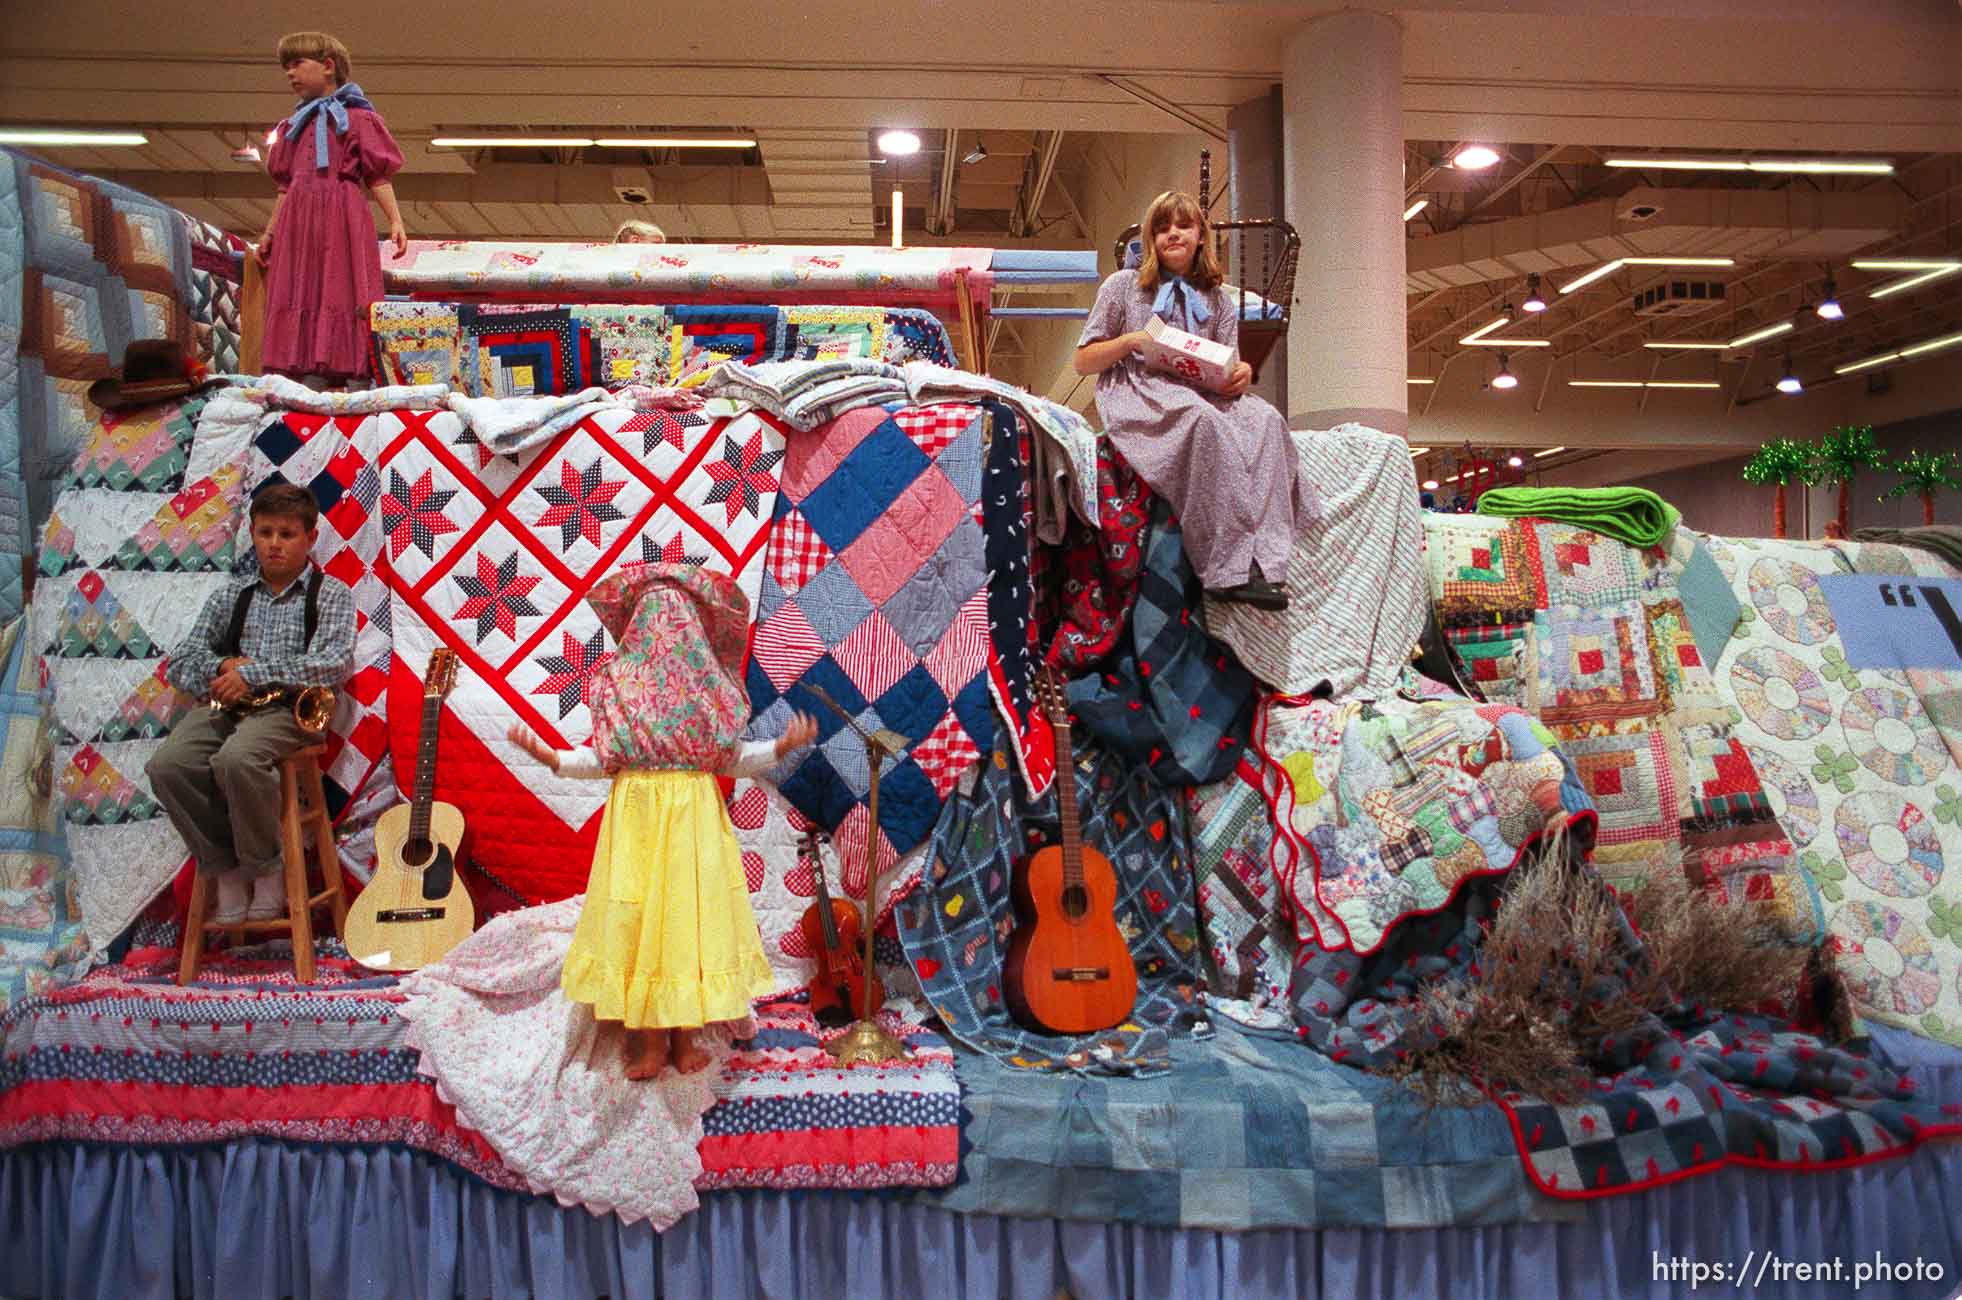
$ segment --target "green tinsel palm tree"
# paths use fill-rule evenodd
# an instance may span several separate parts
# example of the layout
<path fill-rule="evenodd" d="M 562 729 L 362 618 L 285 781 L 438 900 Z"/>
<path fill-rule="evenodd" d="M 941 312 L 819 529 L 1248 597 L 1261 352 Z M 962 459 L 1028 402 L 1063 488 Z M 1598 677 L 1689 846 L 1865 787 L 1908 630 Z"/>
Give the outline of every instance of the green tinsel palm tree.
<path fill-rule="evenodd" d="M 1838 490 L 1837 519 L 1842 529 L 1848 528 L 1851 485 L 1860 472 L 1867 469 L 1885 469 L 1888 458 L 1875 442 L 1871 425 L 1836 427 L 1820 441 L 1817 454 L 1818 482 L 1836 485 Z"/>
<path fill-rule="evenodd" d="M 1896 499 L 1919 494 L 1923 505 L 1923 525 L 1934 525 L 1934 499 L 1937 492 L 1962 490 L 1962 478 L 1957 478 L 1957 471 L 1962 468 L 1962 461 L 1952 452 L 1927 453 L 1917 450 L 1887 468 L 1902 480 L 1879 499 Z"/>
<path fill-rule="evenodd" d="M 1775 487 L 1773 532 L 1776 538 L 1786 537 L 1786 486 L 1791 483 L 1810 484 L 1816 481 L 1816 458 L 1812 447 L 1781 436 L 1762 444 L 1742 469 L 1741 475 L 1747 483 Z"/>

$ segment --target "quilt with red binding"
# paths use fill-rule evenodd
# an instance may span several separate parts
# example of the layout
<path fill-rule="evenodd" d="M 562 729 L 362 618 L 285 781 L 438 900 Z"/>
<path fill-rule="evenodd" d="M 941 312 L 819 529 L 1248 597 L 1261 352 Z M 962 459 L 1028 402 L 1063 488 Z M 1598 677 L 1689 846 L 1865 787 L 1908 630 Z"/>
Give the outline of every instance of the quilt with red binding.
<path fill-rule="evenodd" d="M 766 415 L 649 412 L 623 407 L 597 412 L 548 442 L 513 457 L 490 454 L 456 413 L 391 412 L 379 417 L 381 565 L 392 599 L 393 660 L 387 700 L 391 744 L 405 772 L 417 745 L 424 669 L 433 650 L 447 647 L 459 656 L 458 685 L 442 706 L 435 796 L 460 808 L 470 829 L 469 861 L 526 902 L 560 899 L 582 891 L 608 785 L 554 775 L 523 756 L 504 736 L 515 720 L 558 748 L 578 748 L 591 734 L 585 695 L 593 675 L 613 650 L 584 597 L 593 584 L 625 563 L 653 559 L 699 562 L 735 578 L 755 608 L 784 453 L 782 435 Z"/>

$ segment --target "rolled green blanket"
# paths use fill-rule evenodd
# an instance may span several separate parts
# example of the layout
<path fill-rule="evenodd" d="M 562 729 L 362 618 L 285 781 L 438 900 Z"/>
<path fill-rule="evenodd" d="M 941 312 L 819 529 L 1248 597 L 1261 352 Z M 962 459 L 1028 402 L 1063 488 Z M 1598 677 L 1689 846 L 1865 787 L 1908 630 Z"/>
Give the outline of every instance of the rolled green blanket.
<path fill-rule="evenodd" d="M 1489 489 L 1478 498 L 1477 513 L 1510 517 L 1542 517 L 1582 526 L 1636 546 L 1659 546 L 1682 519 L 1679 511 L 1648 489 L 1625 487 L 1587 488 L 1554 488 L 1517 486 Z"/>

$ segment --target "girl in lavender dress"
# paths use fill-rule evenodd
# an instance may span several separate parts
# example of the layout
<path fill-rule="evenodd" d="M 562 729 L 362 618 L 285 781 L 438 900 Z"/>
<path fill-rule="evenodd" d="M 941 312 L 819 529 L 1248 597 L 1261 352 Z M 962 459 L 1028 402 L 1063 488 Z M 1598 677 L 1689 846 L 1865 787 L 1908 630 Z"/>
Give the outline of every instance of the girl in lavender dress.
<path fill-rule="evenodd" d="M 292 115 L 277 127 L 266 165 L 280 192 L 273 214 L 253 253 L 266 272 L 265 330 L 260 367 L 266 371 L 336 383 L 369 376 L 369 307 L 383 296 L 380 254 L 367 198 L 371 192 L 383 211 L 397 258 L 406 251 L 407 238 L 390 180 L 404 160 L 385 123 L 351 77 L 347 47 L 326 32 L 298 32 L 281 38 L 277 54 L 290 86 L 300 98 Z"/>
<path fill-rule="evenodd" d="M 1095 396 L 1107 437 L 1153 491 L 1168 500 L 1180 518 L 1185 549 L 1205 589 L 1217 597 L 1277 610 L 1288 604 L 1284 583 L 1295 538 L 1318 514 L 1315 493 L 1304 477 L 1285 419 L 1271 404 L 1247 393 L 1253 369 L 1237 358 L 1238 304 L 1221 289 L 1222 275 L 1204 214 L 1191 194 L 1173 190 L 1155 197 L 1143 218 L 1143 264 L 1116 272 L 1101 285 L 1073 359 L 1077 373 L 1099 375 Z M 1168 373 L 1148 368 L 1138 350 L 1154 314 L 1164 323 L 1236 349 L 1236 365 L 1224 391 L 1206 392 Z"/>

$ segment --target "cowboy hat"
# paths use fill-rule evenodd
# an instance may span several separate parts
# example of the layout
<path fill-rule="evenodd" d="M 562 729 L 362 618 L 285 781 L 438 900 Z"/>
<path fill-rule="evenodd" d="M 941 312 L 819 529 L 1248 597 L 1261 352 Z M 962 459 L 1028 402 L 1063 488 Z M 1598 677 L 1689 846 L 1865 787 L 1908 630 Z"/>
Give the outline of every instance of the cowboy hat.
<path fill-rule="evenodd" d="M 222 380 L 206 377 L 206 365 L 188 353 L 182 344 L 168 339 L 133 340 L 126 348 L 120 377 L 97 380 L 88 391 L 88 401 L 100 409 L 116 409 L 151 404 L 185 396 Z"/>

